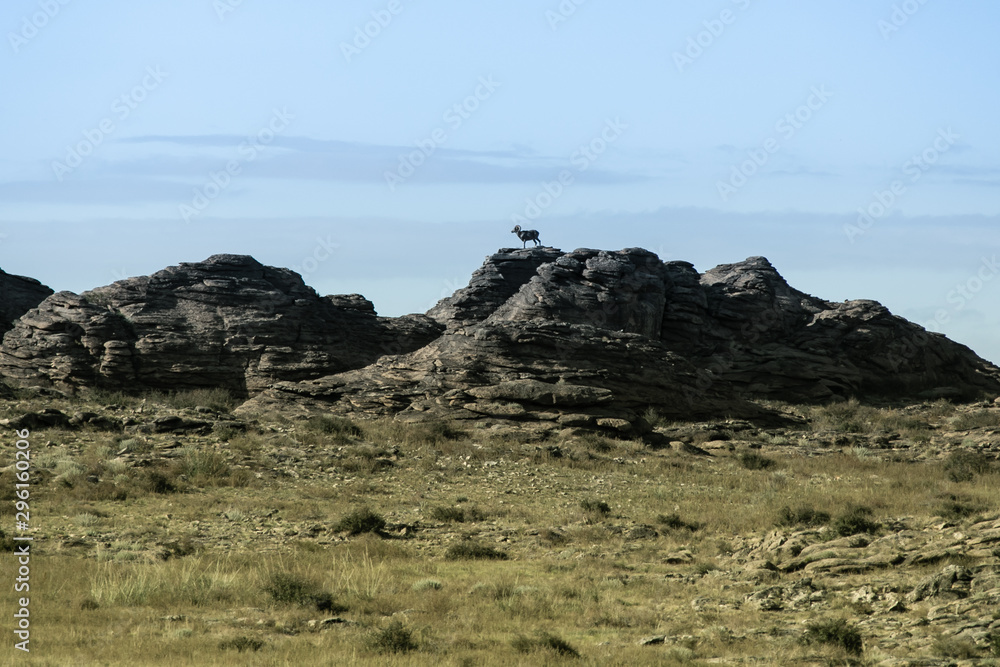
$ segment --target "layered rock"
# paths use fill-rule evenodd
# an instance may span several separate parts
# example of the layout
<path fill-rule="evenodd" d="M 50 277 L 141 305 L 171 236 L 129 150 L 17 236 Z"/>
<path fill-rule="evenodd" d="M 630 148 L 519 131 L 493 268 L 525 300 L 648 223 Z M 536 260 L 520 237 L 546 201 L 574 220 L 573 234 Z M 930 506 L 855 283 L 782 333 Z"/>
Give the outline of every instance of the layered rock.
<path fill-rule="evenodd" d="M 923 393 L 959 397 L 1000 391 L 1000 370 L 964 346 L 899 317 L 875 301 L 865 300 L 831 303 L 791 288 L 765 258 L 753 257 L 739 263 L 719 266 L 699 276 L 690 265 L 668 263 L 673 285 L 682 286 L 669 295 L 661 336 L 668 347 L 745 393 L 789 400 L 821 400 L 836 396 L 917 396 Z"/>
<path fill-rule="evenodd" d="M 53 294 L 53 290 L 33 278 L 9 274 L 0 269 L 0 336 L 12 328 L 15 321 L 28 311 L 36 306 L 49 295 Z"/>
<path fill-rule="evenodd" d="M 1000 393 L 1000 370 L 964 347 L 894 315 L 875 301 L 828 302 L 791 288 L 765 258 L 755 257 L 699 274 L 689 262 L 665 262 L 644 249 L 562 251 L 540 248 L 501 250 L 474 273 L 469 285 L 422 315 L 380 319 L 368 299 L 356 294 L 320 297 L 292 271 L 265 266 L 246 256 L 218 255 L 200 263 L 182 265 L 77 295 L 65 291 L 51 296 L 19 319 L 0 347 L 0 373 L 20 383 L 72 389 L 86 385 L 137 390 L 222 386 L 254 397 L 244 410 L 298 407 L 362 415 L 397 415 L 409 419 L 452 417 L 498 422 L 541 422 L 557 428 L 598 427 L 623 432 L 644 431 L 646 410 L 677 418 L 760 415 L 747 396 L 816 401 L 839 396 L 974 396 L 981 392 Z"/>
<path fill-rule="evenodd" d="M 378 318 L 371 303 L 358 295 L 320 297 L 293 271 L 264 266 L 249 256 L 216 255 L 201 263 L 185 263 L 148 276 L 131 278 L 79 295 L 68 292 L 54 294 L 22 317 L 5 337 L 0 353 L 0 373 L 21 384 L 73 390 L 85 386 L 132 390 L 224 387 L 246 396 L 282 380 L 301 380 L 368 365 L 384 354 L 399 354 L 421 347 L 438 336 L 442 327 L 424 316 Z"/>

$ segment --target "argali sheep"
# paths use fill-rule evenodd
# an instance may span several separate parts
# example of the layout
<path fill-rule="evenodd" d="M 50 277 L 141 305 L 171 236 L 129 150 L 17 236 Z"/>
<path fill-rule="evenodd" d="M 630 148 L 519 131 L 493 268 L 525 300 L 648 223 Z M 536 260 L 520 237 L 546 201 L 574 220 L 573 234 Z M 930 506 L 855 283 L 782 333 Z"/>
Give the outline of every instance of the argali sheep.
<path fill-rule="evenodd" d="M 526 242 L 529 240 L 533 240 L 536 246 L 540 245 L 539 237 L 539 232 L 536 230 L 522 230 L 520 225 L 516 225 L 512 231 L 513 234 L 514 232 L 523 243 L 523 248 L 526 247 Z"/>

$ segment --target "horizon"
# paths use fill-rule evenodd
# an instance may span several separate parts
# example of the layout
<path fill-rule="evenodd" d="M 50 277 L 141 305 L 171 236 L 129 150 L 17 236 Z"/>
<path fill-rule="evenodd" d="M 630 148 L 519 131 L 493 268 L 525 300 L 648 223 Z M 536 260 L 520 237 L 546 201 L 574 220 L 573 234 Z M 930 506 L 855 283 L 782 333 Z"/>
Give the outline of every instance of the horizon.
<path fill-rule="evenodd" d="M 513 225 L 539 230 L 541 243 L 564 249 L 646 247 L 664 260 L 689 260 L 699 271 L 764 255 L 793 288 L 829 301 L 876 299 L 894 313 L 968 346 L 984 358 L 1000 364 L 1000 266 L 994 252 L 1000 238 L 997 90 L 988 80 L 1000 48 L 992 34 L 1000 6 L 979 0 L 952 6 L 918 0 L 852 1 L 826 6 L 740 0 L 662 4 L 645 0 L 618 7 L 584 0 L 424 5 L 403 0 L 366 1 L 346 9 L 308 0 L 289 7 L 230 0 L 178 0 L 166 9 L 114 0 L 99 7 L 64 0 L 13 0 L 0 9 L 7 63 L 0 81 L 26 101 L 9 105 L 0 171 L 0 268 L 61 290 L 82 291 L 221 253 L 249 254 L 265 265 L 293 268 L 320 294 L 361 293 L 385 316 L 423 311 L 463 286 L 485 256 L 516 243 Z"/>

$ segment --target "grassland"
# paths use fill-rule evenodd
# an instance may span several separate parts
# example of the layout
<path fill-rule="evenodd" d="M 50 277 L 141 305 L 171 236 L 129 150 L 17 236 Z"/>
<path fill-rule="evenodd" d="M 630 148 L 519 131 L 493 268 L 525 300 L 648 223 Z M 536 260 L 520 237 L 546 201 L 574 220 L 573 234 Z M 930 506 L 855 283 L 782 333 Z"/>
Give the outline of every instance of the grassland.
<path fill-rule="evenodd" d="M 348 420 L 329 416 L 293 421 L 275 415 L 235 419 L 232 400 L 221 391 L 179 395 L 58 397 L 22 393 L 2 407 L 9 420 L 46 408 L 71 414 L 89 411 L 127 425 L 32 428 L 32 511 L 31 655 L 3 648 L 4 664 L 73 665 L 509 665 L 906 664 L 910 658 L 924 664 L 992 664 L 1000 646 L 991 607 L 1000 537 L 1000 477 L 995 465 L 1000 409 L 991 404 L 872 407 L 852 401 L 820 407 L 769 406 L 787 413 L 792 426 L 765 429 L 745 422 L 675 423 L 658 420 L 657 429 L 674 443 L 662 448 L 595 435 L 565 437 L 470 424 Z M 975 574 L 968 595 L 957 586 L 922 599 L 911 592 L 948 566 Z M 13 432 L 0 479 L 0 496 L 13 500 Z M 158 432 L 149 426 L 167 415 L 188 420 L 177 432 Z M 15 595 L 3 599 L 5 619 L 13 618 Z M 14 503 L 6 502 L 0 512 L 13 528 Z"/>

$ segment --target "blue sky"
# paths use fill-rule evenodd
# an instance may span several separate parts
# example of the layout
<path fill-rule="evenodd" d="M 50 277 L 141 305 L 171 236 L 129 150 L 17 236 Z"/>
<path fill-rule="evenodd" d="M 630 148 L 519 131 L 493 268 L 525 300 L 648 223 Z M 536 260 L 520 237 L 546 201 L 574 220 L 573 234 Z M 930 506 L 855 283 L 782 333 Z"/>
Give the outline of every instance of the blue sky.
<path fill-rule="evenodd" d="M 543 243 L 564 249 L 646 247 L 667 259 L 691 260 L 700 271 L 755 255 L 766 255 L 793 286 L 831 301 L 869 297 L 1000 362 L 1000 269 L 997 263 L 1000 210 L 1000 88 L 996 84 L 1000 6 L 991 2 L 844 0 L 838 3 L 744 0 L 412 1 L 266 3 L 262 0 L 175 0 L 157 3 L 7 0 L 0 9 L 4 150 L 0 155 L 0 268 L 38 278 L 55 289 L 79 291 L 220 252 L 250 253 L 264 263 L 295 268 L 321 293 L 361 292 L 386 316 L 421 311 L 463 285 L 486 255 L 517 242 L 510 230 L 516 220 L 539 230 Z"/>

